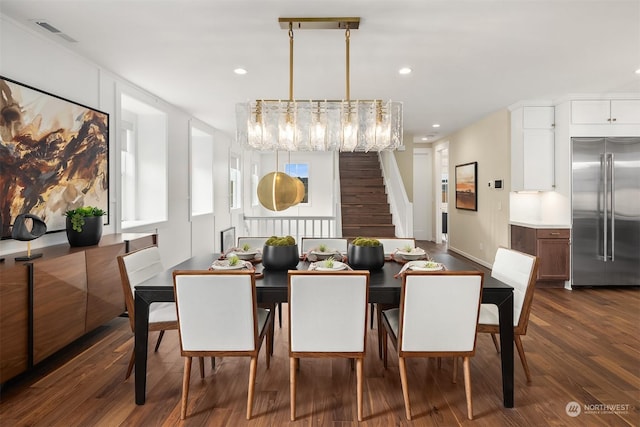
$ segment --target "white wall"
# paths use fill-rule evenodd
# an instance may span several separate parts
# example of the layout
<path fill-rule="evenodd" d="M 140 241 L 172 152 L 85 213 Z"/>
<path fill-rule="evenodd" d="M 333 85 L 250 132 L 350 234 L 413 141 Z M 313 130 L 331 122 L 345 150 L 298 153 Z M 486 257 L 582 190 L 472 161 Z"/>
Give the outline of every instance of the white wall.
<path fill-rule="evenodd" d="M 157 232 L 164 265 L 173 265 L 191 256 L 192 246 L 192 233 L 198 241 L 196 248 L 220 248 L 219 242 L 209 240 L 219 238 L 218 231 L 229 226 L 231 222 L 228 204 L 228 152 L 230 144 L 230 137 L 212 129 L 215 134 L 215 223 L 213 215 L 204 216 L 191 224 L 189 208 L 189 115 L 183 111 L 146 92 L 120 77 L 86 60 L 57 43 L 5 17 L 0 15 L 0 49 L 2 56 L 0 63 L 0 74 L 6 77 L 36 88 L 109 113 L 110 117 L 109 168 L 109 225 L 104 228 L 104 234 L 120 232 L 119 197 L 119 134 L 117 125 L 119 98 L 119 88 L 142 92 L 156 100 L 161 109 L 168 113 L 168 221 L 125 231 Z M 68 242 L 63 231 L 48 234 L 32 242 L 32 248 L 36 248 Z M 0 255 L 26 250 L 26 243 L 5 239 L 1 242 Z"/>
<path fill-rule="evenodd" d="M 449 141 L 449 199 L 448 220 L 449 248 L 470 258 L 488 267 L 492 265 L 496 251 L 499 246 L 509 246 L 509 193 L 506 189 L 510 188 L 510 119 L 509 110 L 503 109 L 445 138 Z M 478 211 L 459 210 L 455 206 L 455 165 L 478 161 L 478 184 L 477 191 Z M 503 189 L 493 189 L 493 180 L 503 179 Z"/>

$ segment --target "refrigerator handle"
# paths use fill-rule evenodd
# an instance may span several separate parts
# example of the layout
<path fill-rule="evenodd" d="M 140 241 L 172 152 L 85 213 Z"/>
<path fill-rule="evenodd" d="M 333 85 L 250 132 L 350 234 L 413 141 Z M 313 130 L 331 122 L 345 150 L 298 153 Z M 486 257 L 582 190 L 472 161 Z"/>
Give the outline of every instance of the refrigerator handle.
<path fill-rule="evenodd" d="M 609 196 L 611 201 L 610 206 L 611 206 L 609 214 L 611 218 L 610 225 L 611 244 L 609 257 L 611 261 L 615 261 L 615 184 L 614 161 L 614 154 L 610 152 L 609 157 L 609 163 L 608 167 L 610 176 L 609 185 Z"/>
<path fill-rule="evenodd" d="M 608 244 L 607 246 L 608 238 L 608 211 L 607 207 L 608 197 L 608 169 L 607 154 L 600 154 L 601 170 L 601 175 L 603 182 L 602 207 L 603 211 L 602 228 L 603 232 L 602 251 L 603 261 L 606 262 L 608 261 Z"/>

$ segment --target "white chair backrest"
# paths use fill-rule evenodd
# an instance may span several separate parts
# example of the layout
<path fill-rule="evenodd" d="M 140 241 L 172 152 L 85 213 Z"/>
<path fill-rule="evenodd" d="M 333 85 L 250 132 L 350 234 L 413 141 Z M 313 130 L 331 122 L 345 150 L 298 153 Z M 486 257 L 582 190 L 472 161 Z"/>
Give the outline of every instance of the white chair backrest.
<path fill-rule="evenodd" d="M 289 282 L 290 350 L 294 352 L 363 352 L 365 348 L 366 321 L 369 275 L 369 271 L 353 271 L 334 273 L 302 271 L 289 274 Z"/>
<path fill-rule="evenodd" d="M 134 292 L 134 287 L 155 275 L 165 270 L 161 260 L 159 248 L 156 246 L 151 246 L 128 254 L 123 256 L 123 260 L 132 292 Z"/>
<path fill-rule="evenodd" d="M 327 246 L 328 249 L 338 251 L 344 254 L 347 252 L 348 240 L 345 238 L 307 238 L 303 237 L 301 240 L 302 253 L 306 253 L 315 248 L 323 244 Z"/>
<path fill-rule="evenodd" d="M 491 276 L 513 287 L 514 289 L 514 325 L 518 324 L 522 311 L 529 283 L 534 283 L 531 279 L 535 262 L 535 257 L 521 252 L 501 247 L 497 250 L 495 259 L 492 269 Z"/>
<path fill-rule="evenodd" d="M 244 244 L 248 244 L 251 249 L 256 249 L 262 251 L 264 244 L 269 237 L 238 237 L 238 247 L 241 248 Z"/>
<path fill-rule="evenodd" d="M 404 277 L 402 310 L 401 343 L 400 347 L 402 351 L 434 352 L 448 352 L 455 351 L 465 352 L 474 351 L 482 285 L 482 273 L 476 272 L 471 274 L 443 273 L 421 273 L 409 272 Z"/>
<path fill-rule="evenodd" d="M 181 345 L 182 351 L 250 351 L 256 349 L 257 325 L 255 318 L 256 309 L 255 298 L 255 283 L 252 274 L 237 274 L 228 272 L 210 271 L 195 272 L 174 272 L 174 283 Z"/>
<path fill-rule="evenodd" d="M 416 247 L 414 238 L 380 238 L 378 239 L 384 247 L 384 252 L 385 256 L 389 256 L 398 249 L 401 250 L 407 246 L 414 248 Z"/>

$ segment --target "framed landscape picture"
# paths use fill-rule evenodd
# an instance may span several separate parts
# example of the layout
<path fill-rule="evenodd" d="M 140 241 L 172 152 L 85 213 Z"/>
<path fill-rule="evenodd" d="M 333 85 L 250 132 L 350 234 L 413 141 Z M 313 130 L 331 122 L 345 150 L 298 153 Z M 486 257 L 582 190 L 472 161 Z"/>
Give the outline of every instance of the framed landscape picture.
<path fill-rule="evenodd" d="M 458 209 L 477 211 L 477 162 L 472 162 L 455 166 L 455 186 L 456 196 L 455 201 L 457 210 Z"/>
<path fill-rule="evenodd" d="M 94 206 L 107 211 L 109 204 L 109 179 L 108 174 L 109 114 L 94 109 L 0 76 L 0 171 L 0 209 L 2 228 L 0 236 L 6 238 L 11 236 L 10 226 L 19 214 L 35 214 L 45 222 L 48 232 L 65 230 L 65 212 L 82 206 Z M 105 224 L 109 222 L 105 215 Z"/>

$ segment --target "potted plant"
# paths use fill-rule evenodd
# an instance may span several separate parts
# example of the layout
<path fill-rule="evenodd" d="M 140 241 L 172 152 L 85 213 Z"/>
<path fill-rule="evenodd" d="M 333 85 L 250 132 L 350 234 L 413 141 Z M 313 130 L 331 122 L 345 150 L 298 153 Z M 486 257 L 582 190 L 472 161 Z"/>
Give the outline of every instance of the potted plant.
<path fill-rule="evenodd" d="M 384 248 L 379 240 L 372 238 L 357 237 L 349 244 L 348 251 L 348 262 L 351 267 L 355 269 L 366 270 L 376 270 L 381 269 L 384 265 Z"/>
<path fill-rule="evenodd" d="M 280 237 L 276 236 L 272 236 L 265 241 L 262 254 L 262 264 L 266 269 L 275 270 L 282 270 L 295 269 L 299 261 L 299 256 L 298 247 L 293 236 L 288 236 Z"/>
<path fill-rule="evenodd" d="M 102 235 L 102 231 L 103 223 L 102 216 L 106 215 L 105 211 L 99 208 L 91 206 L 83 206 L 65 212 L 66 220 L 66 230 L 67 236 L 70 246 L 74 247 L 95 245 L 99 243 Z"/>

